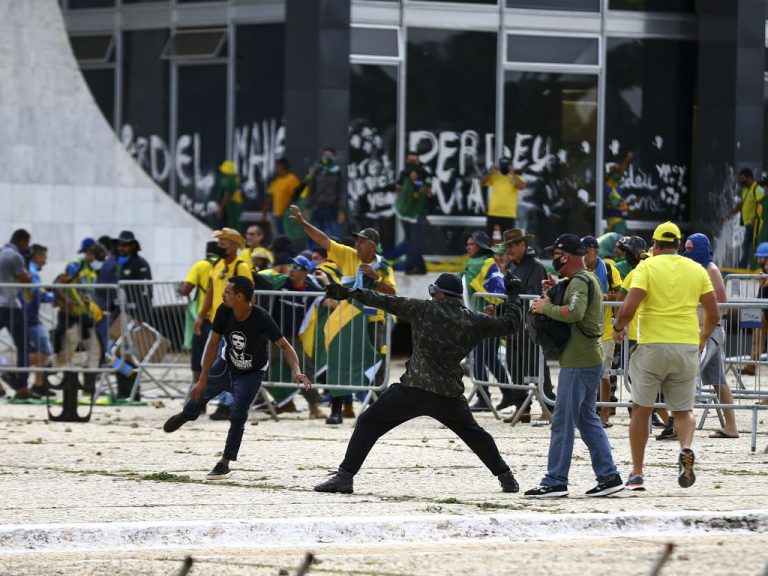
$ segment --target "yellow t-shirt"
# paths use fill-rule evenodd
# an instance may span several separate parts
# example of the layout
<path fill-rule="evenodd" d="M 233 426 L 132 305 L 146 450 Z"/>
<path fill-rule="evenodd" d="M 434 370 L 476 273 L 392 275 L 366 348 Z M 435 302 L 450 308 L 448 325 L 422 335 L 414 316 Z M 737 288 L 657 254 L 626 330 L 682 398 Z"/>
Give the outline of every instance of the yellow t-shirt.
<path fill-rule="evenodd" d="M 631 287 L 644 290 L 646 294 L 638 309 L 638 344 L 664 343 L 697 345 L 699 341 L 699 323 L 697 309 L 701 296 L 714 290 L 707 271 L 699 264 L 688 258 L 675 254 L 662 254 L 641 262 L 633 272 Z"/>
<path fill-rule="evenodd" d="M 492 216 L 508 218 L 517 218 L 517 209 L 519 190 L 515 181 L 511 174 L 503 175 L 497 172 L 489 176 L 485 184 L 490 188 L 489 195 L 489 202 L 487 215 Z"/>
<path fill-rule="evenodd" d="M 213 265 L 208 259 L 203 259 L 193 264 L 184 280 L 184 282 L 194 285 L 197 290 L 196 296 L 198 305 L 197 310 L 199 315 L 203 305 L 210 278 L 210 272 Z"/>
<path fill-rule="evenodd" d="M 336 264 L 340 269 L 343 283 L 353 282 L 357 273 L 358 266 L 364 262 L 359 258 L 355 249 L 331 240 L 328 252 L 328 259 Z M 394 272 L 390 265 L 387 275 L 381 270 L 377 270 L 378 281 L 385 280 L 391 285 L 396 288 Z M 384 316 L 383 311 L 379 310 L 378 313 L 370 318 L 370 321 L 383 320 Z"/>
<path fill-rule="evenodd" d="M 745 224 L 752 224 L 758 214 L 758 206 L 760 202 L 765 195 L 763 188 L 755 181 L 750 187 L 743 187 L 741 192 L 742 198 L 741 214 L 742 220 Z"/>
<path fill-rule="evenodd" d="M 603 333 L 602 340 L 611 340 L 613 336 L 613 325 L 612 320 L 614 317 L 615 307 L 611 305 L 604 306 L 603 329 Z M 615 266 L 610 266 L 609 269 L 607 264 L 606 267 L 611 277 L 608 283 L 611 291 L 612 291 L 621 286 L 622 281 L 619 273 Z"/>
<path fill-rule="evenodd" d="M 297 176 L 290 172 L 283 176 L 276 176 L 268 187 L 268 192 L 272 197 L 272 203 L 273 213 L 275 217 L 280 217 L 291 202 L 294 190 L 300 185 L 300 181 Z"/>
<path fill-rule="evenodd" d="M 236 275 L 245 276 L 251 279 L 251 265 L 242 260 L 240 255 L 231 263 L 227 264 L 223 258 L 217 261 L 213 266 L 210 271 L 209 277 L 212 282 L 212 294 L 213 298 L 211 308 L 209 312 L 209 320 L 213 322 L 217 309 L 222 303 L 223 293 L 227 282 L 232 276 Z"/>
<path fill-rule="evenodd" d="M 638 317 L 638 313 L 636 310 L 635 314 L 627 326 L 628 339 L 631 341 L 638 341 L 638 326 L 637 321 Z M 623 280 L 621 287 L 621 292 L 628 293 L 631 287 L 634 270 L 630 270 Z"/>

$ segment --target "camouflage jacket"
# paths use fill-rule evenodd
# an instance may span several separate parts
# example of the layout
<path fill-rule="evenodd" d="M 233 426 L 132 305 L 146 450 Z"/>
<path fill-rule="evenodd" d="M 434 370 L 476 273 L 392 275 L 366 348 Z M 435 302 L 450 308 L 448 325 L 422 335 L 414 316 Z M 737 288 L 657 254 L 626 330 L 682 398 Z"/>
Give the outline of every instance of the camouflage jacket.
<path fill-rule="evenodd" d="M 503 316 L 496 317 L 472 311 L 465 307 L 459 299 L 447 298 L 442 301 L 414 299 L 391 296 L 368 290 L 355 290 L 350 293 L 350 297 L 368 306 L 378 308 L 409 321 L 412 332 L 413 354 L 406 364 L 406 371 L 399 382 L 403 385 L 423 389 L 442 396 L 457 397 L 464 393 L 463 372 L 459 362 L 484 338 L 505 336 L 517 331 L 522 321 L 522 312 L 519 297 L 515 296 L 506 304 L 500 306 Z"/>

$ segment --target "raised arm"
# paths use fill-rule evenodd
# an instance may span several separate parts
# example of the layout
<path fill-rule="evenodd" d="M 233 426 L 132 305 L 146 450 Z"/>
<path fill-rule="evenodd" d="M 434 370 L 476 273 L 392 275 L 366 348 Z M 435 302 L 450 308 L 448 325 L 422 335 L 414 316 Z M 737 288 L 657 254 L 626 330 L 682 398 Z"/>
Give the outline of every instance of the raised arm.
<path fill-rule="evenodd" d="M 321 247 L 326 250 L 329 249 L 331 241 L 327 235 L 307 221 L 303 216 L 299 207 L 295 205 L 290 206 L 291 217 L 295 222 L 301 226 L 309 237 Z"/>

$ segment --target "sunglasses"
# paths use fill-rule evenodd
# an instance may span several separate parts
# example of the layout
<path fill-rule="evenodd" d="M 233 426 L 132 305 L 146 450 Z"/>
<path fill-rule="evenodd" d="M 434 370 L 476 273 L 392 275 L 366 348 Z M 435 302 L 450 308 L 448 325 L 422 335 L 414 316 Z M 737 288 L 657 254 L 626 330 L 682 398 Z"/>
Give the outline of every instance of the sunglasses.
<path fill-rule="evenodd" d="M 307 270 L 303 267 L 296 264 L 290 264 L 288 268 L 289 268 L 290 271 L 305 271 Z"/>

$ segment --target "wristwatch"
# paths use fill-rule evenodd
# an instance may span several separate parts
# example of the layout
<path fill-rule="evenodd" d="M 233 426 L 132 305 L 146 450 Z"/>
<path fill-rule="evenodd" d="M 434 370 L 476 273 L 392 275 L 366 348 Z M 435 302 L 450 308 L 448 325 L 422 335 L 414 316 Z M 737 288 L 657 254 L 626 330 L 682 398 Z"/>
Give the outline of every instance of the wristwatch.
<path fill-rule="evenodd" d="M 618 329 L 614 323 L 613 327 L 613 331 L 620 333 L 623 332 L 624 328 Z"/>

